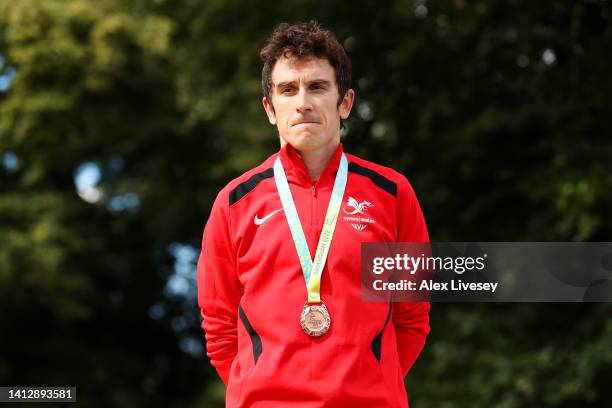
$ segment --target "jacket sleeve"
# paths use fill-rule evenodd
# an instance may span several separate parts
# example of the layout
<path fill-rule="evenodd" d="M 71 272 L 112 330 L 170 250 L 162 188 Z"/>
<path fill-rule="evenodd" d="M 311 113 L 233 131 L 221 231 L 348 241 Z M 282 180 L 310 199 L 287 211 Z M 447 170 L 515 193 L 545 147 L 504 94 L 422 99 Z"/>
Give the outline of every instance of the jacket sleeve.
<path fill-rule="evenodd" d="M 236 256 L 230 236 L 229 204 L 227 194 L 220 193 L 215 201 L 209 218 L 204 230 L 202 242 L 202 249 L 197 266 L 198 302 L 202 318 L 202 327 L 205 333 L 207 354 L 212 364 L 218 372 L 223 382 L 227 385 L 231 365 L 237 353 L 237 321 L 238 307 L 243 291 L 242 286 L 237 276 L 236 265 Z"/>
<path fill-rule="evenodd" d="M 430 303 L 422 301 L 423 302 L 396 302 L 393 306 L 393 321 L 396 331 L 397 348 L 403 375 L 406 376 L 410 369 L 417 359 L 424 346 L 426 338 L 430 331 L 429 320 Z M 404 177 L 402 185 L 398 186 L 398 207 L 397 211 L 398 223 L 398 242 L 430 242 L 425 221 L 414 191 L 408 181 Z"/>

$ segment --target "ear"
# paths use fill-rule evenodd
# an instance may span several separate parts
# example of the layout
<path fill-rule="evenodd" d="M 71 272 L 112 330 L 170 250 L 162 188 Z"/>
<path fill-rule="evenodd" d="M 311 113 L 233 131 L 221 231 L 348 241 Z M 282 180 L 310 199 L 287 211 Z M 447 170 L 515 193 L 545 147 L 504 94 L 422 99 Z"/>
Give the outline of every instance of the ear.
<path fill-rule="evenodd" d="M 265 95 L 262 99 L 262 104 L 265 110 L 268 117 L 269 123 L 272 125 L 276 125 L 276 120 L 274 108 L 272 104 Z"/>
<path fill-rule="evenodd" d="M 354 101 L 355 97 L 355 93 L 353 89 L 349 89 L 344 96 L 344 97 L 339 107 L 339 111 L 341 119 L 346 119 L 349 117 Z"/>

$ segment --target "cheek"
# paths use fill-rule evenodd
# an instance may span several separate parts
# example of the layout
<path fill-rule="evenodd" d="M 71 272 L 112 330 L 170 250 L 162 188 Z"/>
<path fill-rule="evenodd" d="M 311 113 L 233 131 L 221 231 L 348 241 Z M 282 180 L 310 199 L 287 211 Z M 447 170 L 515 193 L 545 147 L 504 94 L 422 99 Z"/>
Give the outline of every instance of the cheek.
<path fill-rule="evenodd" d="M 287 125 L 286 120 L 287 116 L 285 112 L 283 111 L 283 107 L 281 106 L 276 106 L 275 109 L 275 117 L 277 126 L 282 127 L 286 127 Z"/>
<path fill-rule="evenodd" d="M 325 118 L 327 125 L 334 124 L 340 120 L 339 115 L 340 113 L 336 104 L 334 103 L 329 103 L 326 107 L 325 114 Z"/>

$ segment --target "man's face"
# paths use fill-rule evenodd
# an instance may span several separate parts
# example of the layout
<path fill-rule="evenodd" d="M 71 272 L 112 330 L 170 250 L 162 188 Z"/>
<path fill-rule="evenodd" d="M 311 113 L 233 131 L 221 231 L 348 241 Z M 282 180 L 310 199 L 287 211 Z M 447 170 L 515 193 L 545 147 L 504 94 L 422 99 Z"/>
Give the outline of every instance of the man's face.
<path fill-rule="evenodd" d="M 339 94 L 338 87 L 336 83 L 334 70 L 327 59 L 314 58 L 302 59 L 281 57 L 276 63 L 271 74 L 272 89 L 270 102 L 265 96 L 262 101 L 271 124 L 276 125 L 283 141 L 290 144 L 299 151 L 304 152 L 315 150 L 329 146 L 336 146 L 339 142 L 340 118 L 344 119 L 348 118 L 354 99 L 354 90 L 349 90 L 338 106 Z"/>

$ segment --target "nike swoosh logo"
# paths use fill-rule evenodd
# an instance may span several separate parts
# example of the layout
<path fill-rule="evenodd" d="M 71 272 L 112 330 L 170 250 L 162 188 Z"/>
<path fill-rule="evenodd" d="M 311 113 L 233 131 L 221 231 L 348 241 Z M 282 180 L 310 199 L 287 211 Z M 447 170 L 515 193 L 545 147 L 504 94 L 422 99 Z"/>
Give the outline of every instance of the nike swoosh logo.
<path fill-rule="evenodd" d="M 256 215 L 254 219 L 254 224 L 259 226 L 260 225 L 267 221 L 267 220 L 278 212 L 283 210 L 282 208 L 276 210 L 262 218 L 259 218 L 257 214 Z"/>

